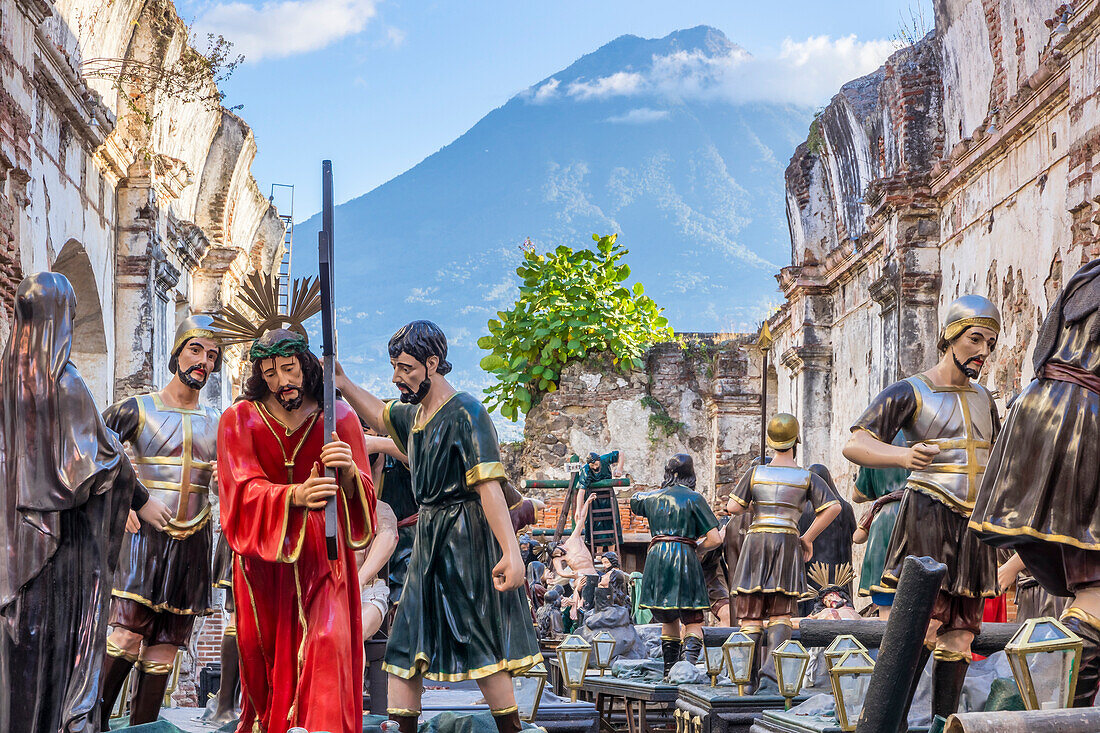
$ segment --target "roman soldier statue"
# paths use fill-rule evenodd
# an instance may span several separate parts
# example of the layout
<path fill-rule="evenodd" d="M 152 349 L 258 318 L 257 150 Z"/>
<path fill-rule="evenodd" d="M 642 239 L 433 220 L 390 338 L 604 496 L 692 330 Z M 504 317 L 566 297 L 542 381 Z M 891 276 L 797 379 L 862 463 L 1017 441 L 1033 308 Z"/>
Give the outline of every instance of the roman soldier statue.
<path fill-rule="evenodd" d="M 736 568 L 731 577 L 731 591 L 735 593 L 735 609 L 742 631 L 754 639 L 760 649 L 766 621 L 767 659 L 771 659 L 771 652 L 791 636 L 793 614 L 801 597 L 807 594 L 806 563 L 813 558 L 813 542 L 842 511 L 838 498 L 822 477 L 798 465 L 795 454 L 799 436 L 799 422 L 792 414 L 780 413 L 771 418 L 766 429 L 766 444 L 775 452 L 769 463 L 752 467 L 744 474 L 730 495 L 726 510 L 735 515 L 753 509 L 753 520 L 741 549 Z M 805 503 L 810 503 L 816 516 L 804 533 L 798 530 Z"/>
<path fill-rule="evenodd" d="M 1033 357 L 1035 378 L 1013 403 L 1001 438 L 991 455 L 969 526 L 988 543 L 1015 551 L 1031 576 L 1050 594 L 1073 599 L 1063 613 L 1063 622 L 1085 640 L 1074 705 L 1091 706 L 1100 682 L 1100 258 L 1084 265 L 1066 284 L 1040 329 Z"/>
<path fill-rule="evenodd" d="M 106 730 L 111 707 L 135 662 L 140 670 L 130 704 L 131 725 L 156 721 L 178 649 L 188 646 L 195 619 L 211 612 L 211 569 L 212 537 L 210 491 L 214 490 L 218 412 L 199 403 L 199 394 L 212 374 L 220 370 L 223 355 L 211 329 L 212 316 L 192 315 L 179 324 L 172 346 L 169 367 L 173 377 L 161 391 L 129 397 L 109 407 L 104 414 L 105 423 L 130 447 L 138 477 L 153 496 L 168 505 L 173 517 L 162 532 L 146 524 L 135 527 L 131 517 L 114 581 L 113 598 L 103 675 L 101 715 Z"/>
<path fill-rule="evenodd" d="M 971 659 L 971 642 L 980 630 L 985 599 L 998 595 L 996 554 L 967 525 L 1000 423 L 991 393 L 975 381 L 997 341 L 1001 326 L 1000 312 L 990 300 L 976 295 L 964 295 L 948 306 L 938 344 L 941 360 L 929 370 L 890 385 L 878 395 L 854 425 L 843 455 L 858 465 L 875 468 L 897 468 L 911 470 L 887 552 L 881 586 L 895 590 L 905 556 L 928 556 L 947 566 L 926 636 L 926 648 L 920 669 L 932 655 L 932 713 L 946 718 L 957 711 L 966 671 Z M 906 442 L 901 446 L 890 443 L 900 429 Z"/>

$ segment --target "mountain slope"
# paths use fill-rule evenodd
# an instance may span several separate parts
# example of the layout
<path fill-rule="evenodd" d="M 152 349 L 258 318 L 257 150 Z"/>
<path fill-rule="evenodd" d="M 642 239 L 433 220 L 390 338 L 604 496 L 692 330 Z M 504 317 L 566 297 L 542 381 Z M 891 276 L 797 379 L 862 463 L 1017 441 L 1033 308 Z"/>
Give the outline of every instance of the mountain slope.
<path fill-rule="evenodd" d="M 778 297 L 773 274 L 790 256 L 781 176 L 789 153 L 804 136 L 813 111 L 781 104 L 732 104 L 715 95 L 682 93 L 675 86 L 690 81 L 668 74 L 670 62 L 718 61 L 745 53 L 714 28 L 698 27 L 657 39 L 622 36 L 512 98 L 453 142 L 402 175 L 336 208 L 335 224 L 341 359 L 356 378 L 389 394 L 386 340 L 399 325 L 419 317 L 437 321 L 451 337 L 457 384 L 474 392 L 486 383 L 475 342 L 493 313 L 510 305 L 517 295 L 514 270 L 520 259 L 519 246 L 528 236 L 538 248 L 591 243 L 591 234 L 617 232 L 628 248 L 633 278 L 642 281 L 678 331 L 709 331 L 752 327 Z M 295 273 L 314 272 L 317 216 L 297 226 Z"/>

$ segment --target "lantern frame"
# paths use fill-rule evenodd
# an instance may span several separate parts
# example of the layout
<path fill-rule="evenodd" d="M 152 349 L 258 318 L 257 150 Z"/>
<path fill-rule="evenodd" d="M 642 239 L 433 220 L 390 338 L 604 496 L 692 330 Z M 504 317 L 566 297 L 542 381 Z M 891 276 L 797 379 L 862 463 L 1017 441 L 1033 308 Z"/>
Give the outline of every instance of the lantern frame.
<path fill-rule="evenodd" d="M 738 696 L 745 696 L 745 686 L 751 682 L 752 659 L 756 649 L 756 640 L 741 630 L 733 631 L 722 645 L 724 661 L 729 670 L 731 680 L 738 686 Z M 735 649 L 743 649 L 748 648 L 748 663 L 745 667 L 746 674 L 739 677 L 735 672 L 732 655 Z"/>
<path fill-rule="evenodd" d="M 599 670 L 600 676 L 603 676 L 610 666 L 616 643 L 615 637 L 606 630 L 602 630 L 593 637 L 591 644 L 596 666 Z M 602 654 L 606 650 L 606 658 Z"/>
<path fill-rule="evenodd" d="M 843 688 L 840 683 L 840 678 L 844 676 L 872 676 L 874 669 L 874 661 L 864 649 L 853 649 L 845 652 L 838 658 L 829 670 L 831 685 L 835 706 L 837 722 L 842 731 L 855 731 L 858 720 L 849 720 L 844 702 Z M 862 704 L 860 710 L 862 712 Z"/>
<path fill-rule="evenodd" d="M 849 634 L 837 635 L 830 644 L 825 649 L 823 653 L 825 660 L 827 670 L 831 668 L 834 660 L 838 658 L 848 651 L 857 650 L 867 651 L 866 647 L 853 635 Z"/>
<path fill-rule="evenodd" d="M 1028 619 L 1014 635 L 1005 647 L 1005 652 L 1025 706 L 1029 710 L 1038 710 L 1045 709 L 1039 700 L 1028 659 L 1034 655 L 1042 653 L 1072 651 L 1073 655 L 1069 677 L 1062 692 L 1061 708 L 1071 707 L 1077 682 L 1083 645 L 1082 639 L 1053 616 L 1034 619 Z M 1065 636 L 1060 639 L 1036 641 L 1031 640 L 1037 630 L 1043 625 L 1049 625 Z"/>
<path fill-rule="evenodd" d="M 707 669 L 707 673 L 711 679 L 711 687 L 717 686 L 717 678 L 722 672 L 726 665 L 724 644 L 714 645 L 715 644 L 707 645 L 705 635 L 704 638 L 704 661 Z M 712 658 L 712 654 L 717 656 L 716 660 Z"/>
<path fill-rule="evenodd" d="M 534 722 L 541 702 L 548 676 L 548 670 L 545 662 L 540 661 L 522 673 L 515 675 L 519 677 L 538 680 L 534 702 L 530 716 L 523 719 L 527 722 Z"/>
<path fill-rule="evenodd" d="M 570 690 L 572 702 L 577 702 L 577 693 L 583 683 L 592 649 L 592 645 L 580 635 L 570 634 L 558 645 L 556 650 L 564 682 Z M 583 653 L 583 663 L 578 682 L 574 683 L 571 678 L 570 667 L 566 660 L 567 653 Z"/>
<path fill-rule="evenodd" d="M 781 695 L 785 698 L 785 708 L 789 709 L 791 705 L 791 700 L 801 692 L 810 659 L 810 654 L 799 641 L 789 639 L 784 641 L 772 651 L 777 679 Z M 785 680 L 782 662 L 788 659 L 796 659 L 800 661 L 798 678 L 793 685 L 793 692 L 789 691 L 792 685 Z"/>

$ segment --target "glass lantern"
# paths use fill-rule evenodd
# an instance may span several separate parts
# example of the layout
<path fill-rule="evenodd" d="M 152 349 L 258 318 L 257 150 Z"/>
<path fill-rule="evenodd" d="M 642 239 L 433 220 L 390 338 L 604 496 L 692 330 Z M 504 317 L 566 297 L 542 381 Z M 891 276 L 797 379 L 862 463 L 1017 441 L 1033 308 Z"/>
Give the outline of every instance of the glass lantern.
<path fill-rule="evenodd" d="M 616 642 L 614 638 L 609 631 L 603 630 L 596 634 L 593 639 L 592 643 L 596 666 L 599 668 L 602 677 L 610 666 Z"/>
<path fill-rule="evenodd" d="M 837 636 L 826 648 L 824 652 L 825 661 L 827 670 L 831 669 L 833 662 L 841 656 L 844 652 L 852 650 L 861 650 L 866 651 L 866 647 L 852 635 L 846 634 Z"/>
<path fill-rule="evenodd" d="M 838 723 L 842 731 L 854 731 L 862 709 L 867 691 L 874 669 L 874 662 L 865 650 L 858 649 L 845 652 L 835 660 L 829 671 L 835 703 Z"/>
<path fill-rule="evenodd" d="M 1025 705 L 1028 710 L 1044 710 L 1070 707 L 1076 686 L 1083 641 L 1054 617 L 1028 619 L 1004 648 Z"/>
<path fill-rule="evenodd" d="M 515 679 L 532 680 L 535 689 L 529 714 L 523 716 L 523 720 L 534 723 L 543 694 L 548 675 L 548 671 L 545 663 L 541 661 L 524 672 L 515 675 Z M 527 695 L 523 695 L 525 704 L 519 704 L 521 695 L 517 693 L 517 702 L 520 708 L 526 708 Z"/>
<path fill-rule="evenodd" d="M 707 645 L 704 636 L 704 660 L 706 665 L 707 673 L 711 679 L 711 686 L 715 687 L 717 683 L 717 677 L 721 674 L 725 664 L 723 645 L 715 644 Z"/>
<path fill-rule="evenodd" d="M 732 633 L 722 645 L 723 653 L 732 681 L 738 686 L 738 695 L 743 696 L 745 692 L 745 687 L 751 680 L 753 658 L 755 651 L 755 640 L 740 630 Z"/>
<path fill-rule="evenodd" d="M 788 710 L 791 705 L 791 700 L 799 694 L 802 688 L 805 674 L 810 660 L 810 655 L 800 642 L 788 639 L 782 642 L 772 653 L 774 660 L 777 676 L 777 680 L 781 695 L 785 698 L 785 706 Z"/>
<path fill-rule="evenodd" d="M 576 702 L 578 689 L 583 684 L 592 647 L 584 638 L 578 635 L 570 634 L 556 647 L 563 677 L 570 690 L 572 702 Z"/>

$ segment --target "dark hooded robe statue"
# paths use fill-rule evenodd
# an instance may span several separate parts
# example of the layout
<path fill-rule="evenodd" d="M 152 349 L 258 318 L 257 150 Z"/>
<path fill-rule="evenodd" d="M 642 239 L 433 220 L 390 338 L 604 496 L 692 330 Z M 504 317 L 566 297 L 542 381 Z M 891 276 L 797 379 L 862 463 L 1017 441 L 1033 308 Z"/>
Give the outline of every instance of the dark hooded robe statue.
<path fill-rule="evenodd" d="M 24 279 L 16 292 L 14 325 L 0 365 L 0 541 L 7 556 L 0 569 L 0 730 L 13 733 L 85 732 L 98 730 L 99 664 L 104 652 L 109 595 L 128 510 L 135 491 L 146 497 L 115 434 L 107 429 L 81 376 L 69 360 L 76 300 L 68 279 L 55 273 L 40 273 Z"/>

